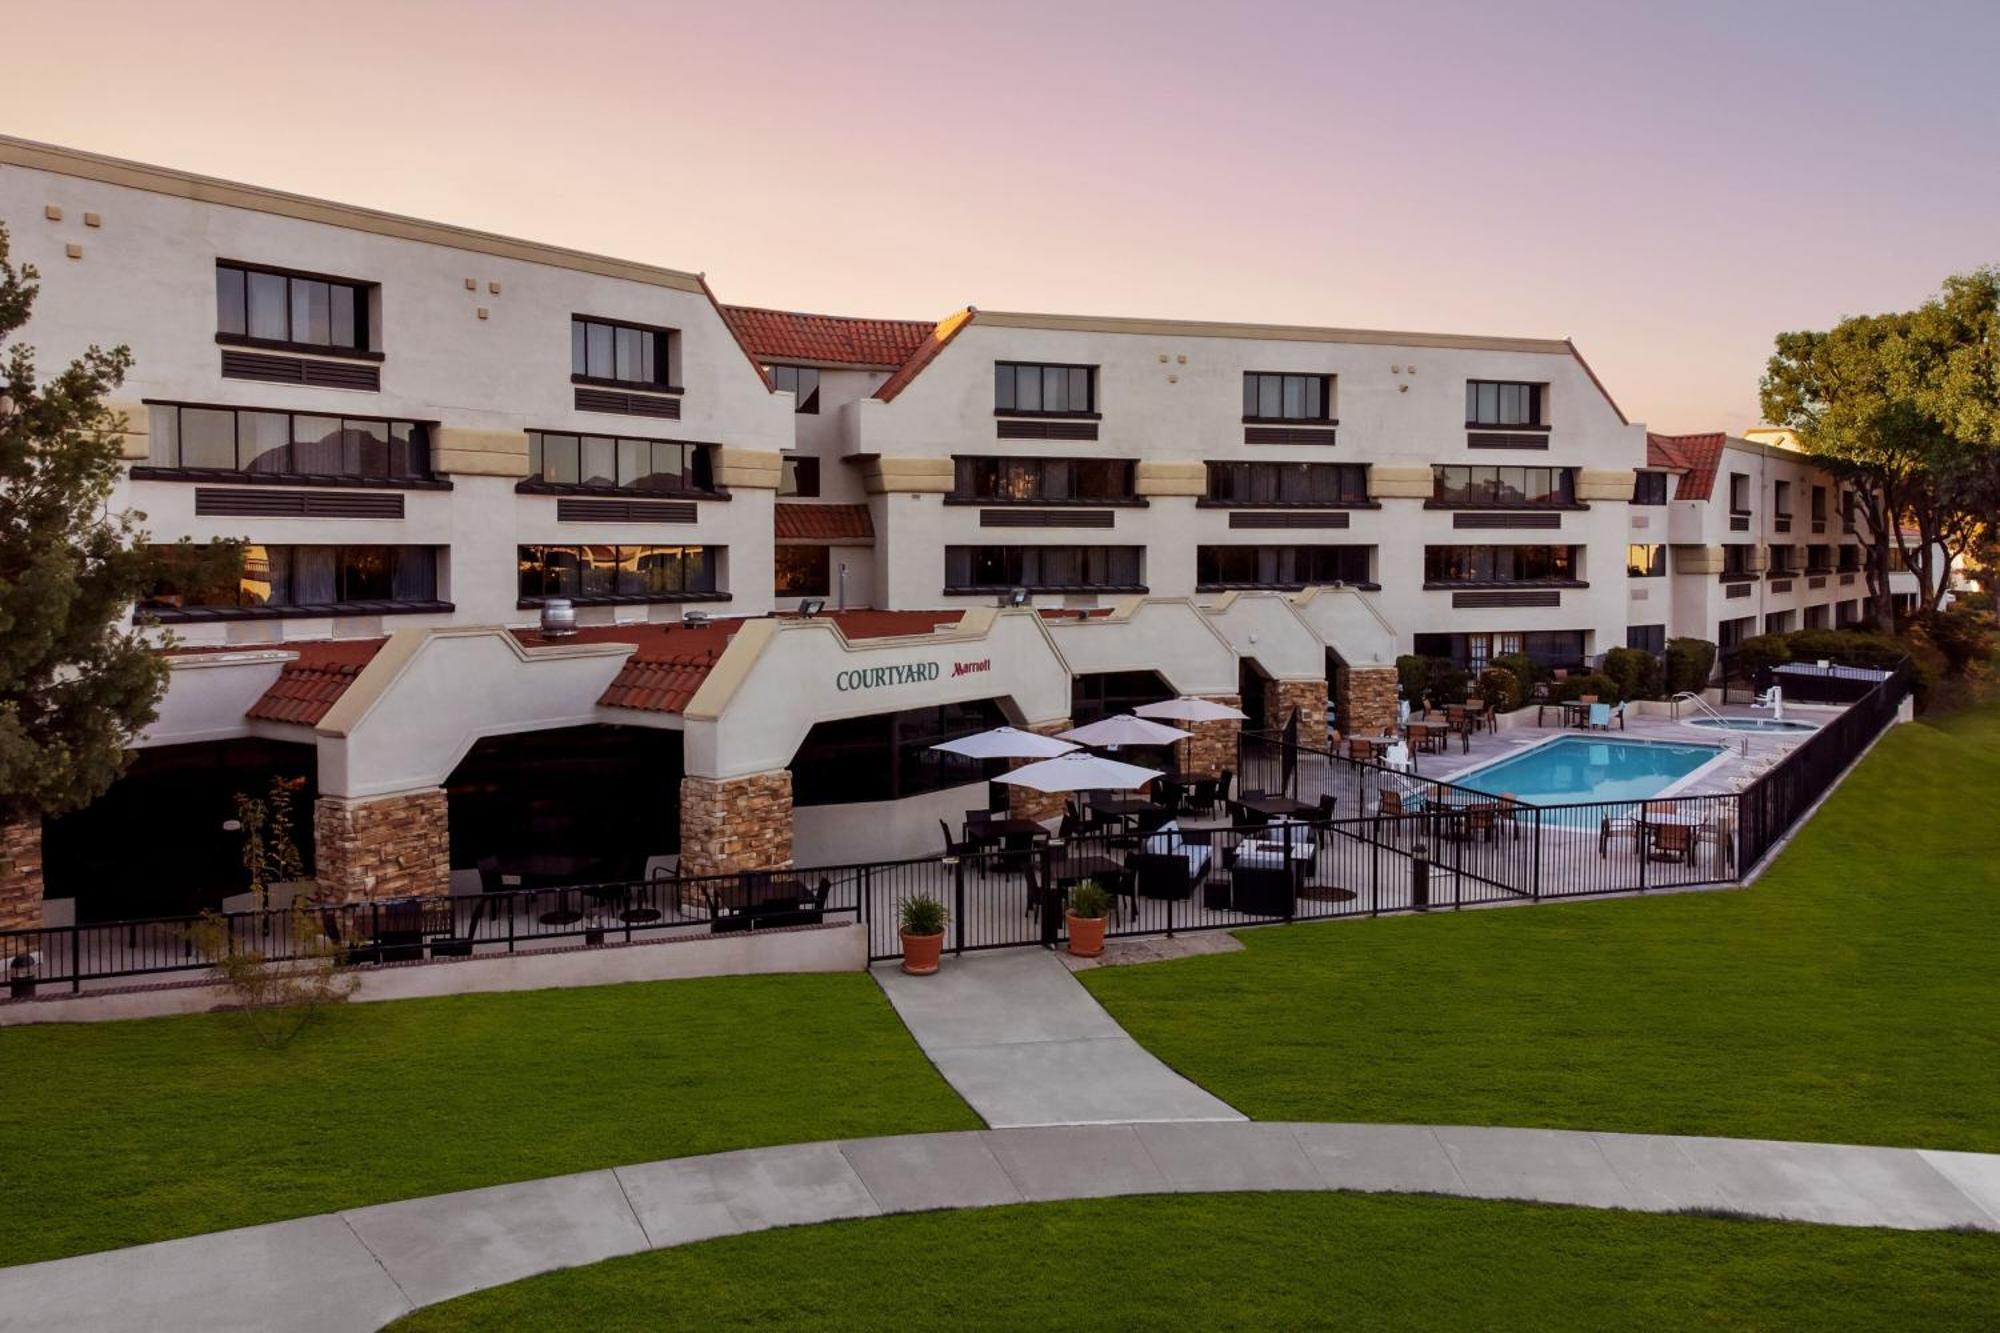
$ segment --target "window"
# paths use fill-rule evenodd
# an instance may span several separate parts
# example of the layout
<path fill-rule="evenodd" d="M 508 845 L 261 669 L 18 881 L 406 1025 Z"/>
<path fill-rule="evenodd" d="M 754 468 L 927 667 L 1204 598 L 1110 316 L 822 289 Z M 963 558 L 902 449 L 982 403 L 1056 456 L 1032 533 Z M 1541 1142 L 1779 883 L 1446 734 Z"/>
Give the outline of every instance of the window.
<path fill-rule="evenodd" d="M 1666 626 L 1663 624 L 1627 626 L 1626 647 L 1659 656 L 1665 653 L 1666 634 Z"/>
<path fill-rule="evenodd" d="M 1769 549 L 1769 573 L 1774 576 L 1785 576 L 1796 572 L 1795 557 L 1795 548 L 1790 545 L 1771 545 Z"/>
<path fill-rule="evenodd" d="M 1723 573 L 1724 578 L 1737 577 L 1755 577 L 1751 568 L 1751 555 L 1755 548 L 1748 544 L 1735 543 L 1723 545 L 1724 560 Z"/>
<path fill-rule="evenodd" d="M 1087 590 L 1143 591 L 1143 546 L 947 546 L 946 551 L 946 590 L 952 592 L 1004 591 L 1016 587 L 1050 591 Z"/>
<path fill-rule="evenodd" d="M 1666 547 L 1660 544 L 1633 544 L 1628 546 L 1628 576 L 1636 578 L 1660 577 L 1666 574 Z"/>
<path fill-rule="evenodd" d="M 1791 490 L 1789 482 L 1780 480 L 1773 483 L 1773 513 L 1776 518 L 1791 518 L 1790 498 Z"/>
<path fill-rule="evenodd" d="M 1094 415 L 1096 411 L 1095 387 L 1096 367 L 1084 366 L 995 362 L 995 413 L 1015 415 Z"/>
<path fill-rule="evenodd" d="M 1328 422 L 1332 416 L 1332 377 L 1322 375 L 1245 372 L 1243 417 L 1246 422 Z"/>
<path fill-rule="evenodd" d="M 1806 571 L 1810 574 L 1825 574 L 1832 569 L 1832 548 L 1825 544 L 1814 544 L 1806 548 Z"/>
<path fill-rule="evenodd" d="M 150 410 L 149 463 L 159 467 L 211 471 L 231 471 L 281 476 L 337 476 L 396 481 L 425 480 L 431 478 L 428 427 L 419 422 L 157 403 Z"/>
<path fill-rule="evenodd" d="M 1752 616 L 1720 621 L 1718 627 L 1717 644 L 1719 649 L 1725 653 L 1732 651 L 1754 632 L 1756 618 Z"/>
<path fill-rule="evenodd" d="M 1265 546 L 1225 545 L 1197 547 L 1197 585 L 1203 588 L 1243 587 L 1296 588 L 1340 582 L 1360 584 L 1370 583 L 1372 547 L 1361 545 Z"/>
<path fill-rule="evenodd" d="M 1367 465 L 1346 463 L 1212 462 L 1207 464 L 1207 499 L 1215 503 L 1242 506 L 1287 505 L 1359 505 L 1369 503 Z"/>
<path fill-rule="evenodd" d="M 1544 424 L 1543 409 L 1544 385 L 1532 383 L 1467 380 L 1466 385 L 1466 425 L 1471 426 L 1503 426 L 1507 427 L 1538 426 Z"/>
<path fill-rule="evenodd" d="M 1768 613 L 1764 619 L 1764 633 L 1769 634 L 1790 633 L 1795 627 L 1796 613 L 1788 610 Z"/>
<path fill-rule="evenodd" d="M 1559 506 L 1575 504 L 1575 468 L 1495 466 L 1452 466 L 1433 466 L 1433 504 L 1457 506 Z"/>
<path fill-rule="evenodd" d="M 1822 604 L 1806 608 L 1804 612 L 1804 629 L 1825 629 L 1830 628 L 1831 605 Z"/>
<path fill-rule="evenodd" d="M 1636 474 L 1634 490 L 1631 503 L 1635 505 L 1658 506 L 1667 504 L 1669 475 L 1665 473 L 1640 471 Z"/>
<path fill-rule="evenodd" d="M 1859 571 L 1861 566 L 1861 549 L 1858 545 L 1844 544 L 1838 548 L 1838 573 L 1854 573 Z"/>
<path fill-rule="evenodd" d="M 522 545 L 517 551 L 519 599 L 529 605 L 553 596 L 583 603 L 617 601 L 675 601 L 707 598 L 717 594 L 717 559 L 721 549 L 696 545 L 674 546 L 594 545 Z"/>
<path fill-rule="evenodd" d="M 786 453 L 781 459 L 781 478 L 777 494 L 781 497 L 816 498 L 820 496 L 820 458 Z"/>
<path fill-rule="evenodd" d="M 814 723 L 790 763 L 793 803 L 799 807 L 893 800 L 973 784 L 998 776 L 1007 766 L 1005 761 L 968 759 L 932 748 L 937 744 L 1005 724 L 1007 719 L 993 700 L 980 700 Z M 974 804 L 983 799 L 983 792 L 970 798 Z"/>
<path fill-rule="evenodd" d="M 1848 490 L 1842 490 L 1840 497 L 1843 535 L 1853 535 L 1856 531 L 1856 519 L 1857 497 L 1855 492 Z"/>
<path fill-rule="evenodd" d="M 825 597 L 830 594 L 830 547 L 822 545 L 777 546 L 774 563 L 774 596 L 781 598 Z"/>
<path fill-rule="evenodd" d="M 1576 578 L 1576 548 L 1572 546 L 1523 545 L 1519 546 L 1426 546 L 1425 551 L 1425 580 L 1427 585 L 1476 583 L 1571 582 Z"/>
<path fill-rule="evenodd" d="M 1101 503 L 1135 500 L 1135 464 L 1129 460 L 974 456 L 956 456 L 953 499 L 986 503 Z"/>
<path fill-rule="evenodd" d="M 1751 512 L 1750 489 L 1750 477 L 1746 474 L 1732 472 L 1729 476 L 1729 491 L 1730 511 L 1731 515 L 1746 515 Z"/>
<path fill-rule="evenodd" d="M 587 435 L 532 430 L 528 432 L 529 454 L 529 481 L 548 484 L 672 493 L 717 493 L 713 478 L 711 449 L 708 445 L 664 440 Z"/>
<path fill-rule="evenodd" d="M 1419 633 L 1414 636 L 1413 646 L 1416 655 L 1443 659 L 1474 672 L 1483 669 L 1493 658 L 1516 653 L 1526 654 L 1536 665 L 1546 668 L 1573 667 L 1584 665 L 1586 630 L 1496 633 Z"/>
<path fill-rule="evenodd" d="M 1828 509 L 1828 495 L 1825 487 L 1816 485 L 1811 488 L 1810 499 L 1810 515 L 1814 533 L 1820 533 L 1825 531 Z"/>
<path fill-rule="evenodd" d="M 572 379 L 656 389 L 671 388 L 671 331 L 577 316 L 572 319 Z"/>
<path fill-rule="evenodd" d="M 205 576 L 179 547 L 154 547 L 167 572 L 139 605 L 165 619 L 208 618 L 184 613 L 199 611 L 211 613 L 277 611 L 333 613 L 341 609 L 394 610 L 399 604 L 414 609 L 450 609 L 438 601 L 437 548 L 425 546 L 245 546 L 241 576 L 224 582 Z"/>
<path fill-rule="evenodd" d="M 216 271 L 217 332 L 224 340 L 352 353 L 369 351 L 371 285 L 344 280 L 253 268 L 233 263 L 218 263 Z"/>
<path fill-rule="evenodd" d="M 819 401 L 819 369 L 784 365 L 771 365 L 769 369 L 776 389 L 794 392 L 795 398 L 795 414 L 818 414 L 820 410 Z"/>

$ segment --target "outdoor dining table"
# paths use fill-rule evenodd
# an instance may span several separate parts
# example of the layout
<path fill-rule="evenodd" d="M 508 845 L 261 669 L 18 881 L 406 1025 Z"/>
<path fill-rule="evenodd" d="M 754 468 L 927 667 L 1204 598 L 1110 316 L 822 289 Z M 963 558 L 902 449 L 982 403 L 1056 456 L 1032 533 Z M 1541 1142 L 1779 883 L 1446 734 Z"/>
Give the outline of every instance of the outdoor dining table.
<path fill-rule="evenodd" d="M 991 820 L 976 824 L 969 822 L 964 826 L 968 841 L 974 833 L 990 838 L 1010 839 L 1015 838 L 1032 838 L 1045 835 L 1049 832 L 1041 822 L 1025 818 L 1008 818 Z"/>
<path fill-rule="evenodd" d="M 1091 811 L 1125 820 L 1141 815 L 1158 811 L 1162 808 L 1158 803 L 1142 798 L 1115 797 L 1091 801 L 1090 806 Z"/>
<path fill-rule="evenodd" d="M 1270 819 L 1314 813 L 1316 806 L 1281 794 L 1243 794 L 1234 799 L 1231 803 Z"/>
<path fill-rule="evenodd" d="M 1102 878 L 1124 871 L 1125 867 L 1118 861 L 1096 854 L 1057 855 L 1050 863 L 1050 879 L 1058 886 L 1073 884 L 1086 879 Z"/>

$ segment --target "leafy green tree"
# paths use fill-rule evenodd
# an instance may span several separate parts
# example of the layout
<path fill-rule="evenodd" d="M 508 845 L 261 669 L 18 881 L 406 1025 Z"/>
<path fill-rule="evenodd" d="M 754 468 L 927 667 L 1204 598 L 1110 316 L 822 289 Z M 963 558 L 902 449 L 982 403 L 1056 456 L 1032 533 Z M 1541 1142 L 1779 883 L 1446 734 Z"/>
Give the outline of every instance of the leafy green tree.
<path fill-rule="evenodd" d="M 94 347 L 45 382 L 38 378 L 33 350 L 13 337 L 28 321 L 39 288 L 35 269 L 10 263 L 7 232 L 0 227 L 0 823 L 22 822 L 80 807 L 99 796 L 122 771 L 133 735 L 154 719 L 168 669 L 140 631 L 121 626 L 127 607 L 151 585 L 157 566 L 134 511 L 112 511 L 109 501 L 119 473 L 121 418 L 104 401 L 132 364 L 128 349 Z M 207 556 L 214 561 L 240 560 L 240 549 L 223 542 Z"/>

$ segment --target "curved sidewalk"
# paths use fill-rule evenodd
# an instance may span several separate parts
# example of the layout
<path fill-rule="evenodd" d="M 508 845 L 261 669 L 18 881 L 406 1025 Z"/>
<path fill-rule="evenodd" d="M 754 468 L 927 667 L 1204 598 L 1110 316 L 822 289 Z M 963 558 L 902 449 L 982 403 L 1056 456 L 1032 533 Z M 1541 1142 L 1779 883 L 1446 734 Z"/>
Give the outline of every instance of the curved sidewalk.
<path fill-rule="evenodd" d="M 1499 1128 L 1203 1122 L 1006 1129 L 793 1145 L 671 1160 L 420 1199 L 0 1270 L 0 1330 L 370 1330 L 418 1307 L 551 1270 L 740 1232 L 901 1212 L 1120 1195 L 1256 1190 L 1412 1191 L 1666 1212 L 1705 1208 L 1832 1225 L 2000 1230 L 2000 1155 L 1777 1142 Z"/>

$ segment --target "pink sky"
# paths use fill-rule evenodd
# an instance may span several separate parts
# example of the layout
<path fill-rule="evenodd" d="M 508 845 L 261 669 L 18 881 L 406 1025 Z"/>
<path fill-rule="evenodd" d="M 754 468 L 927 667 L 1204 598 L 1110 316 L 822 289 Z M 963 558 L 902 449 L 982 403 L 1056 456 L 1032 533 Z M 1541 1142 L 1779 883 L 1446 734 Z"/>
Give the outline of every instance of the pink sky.
<path fill-rule="evenodd" d="M 1739 429 L 1756 421 L 1756 383 L 1774 331 L 1920 302 L 1946 274 L 2000 259 L 2000 94 L 1989 63 L 2000 46 L 2000 3 L 1485 4 L 912 2 L 551 3 L 100 1 L 81 8 L 42 1 L 11 10 L 0 131 L 707 273 L 724 300 L 830 312 L 934 319 L 959 306 L 1574 337 L 1631 418 L 1668 430 Z"/>

